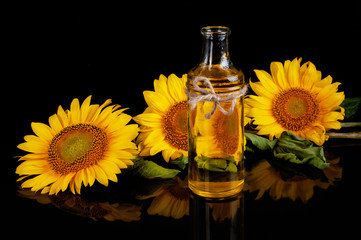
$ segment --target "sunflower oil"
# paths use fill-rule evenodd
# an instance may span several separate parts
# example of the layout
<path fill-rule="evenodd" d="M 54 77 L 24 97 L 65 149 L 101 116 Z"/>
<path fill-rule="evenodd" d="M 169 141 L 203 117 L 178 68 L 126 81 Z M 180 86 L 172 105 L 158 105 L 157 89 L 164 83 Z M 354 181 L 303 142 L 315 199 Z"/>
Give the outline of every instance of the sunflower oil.
<path fill-rule="evenodd" d="M 225 115 L 217 108 L 209 120 L 205 116 L 213 107 L 214 102 L 198 102 L 196 107 L 192 110 L 188 108 L 189 120 L 188 124 L 189 148 L 188 154 L 189 164 L 189 187 L 195 194 L 206 197 L 215 198 L 222 198 L 232 196 L 238 193 L 242 190 L 244 182 L 244 145 L 243 122 L 243 99 L 238 99 L 232 115 Z M 222 83 L 222 92 L 229 93 L 229 89 L 235 86 L 229 87 Z M 224 109 L 228 109 L 232 103 L 222 101 L 221 105 Z M 216 82 L 224 82 L 224 80 L 211 78 L 212 84 Z M 221 87 L 216 89 L 220 91 Z"/>
<path fill-rule="evenodd" d="M 204 197 L 215 198 L 224 198 L 235 195 L 243 189 L 244 179 L 244 120 L 243 99 L 244 91 L 241 95 L 244 85 L 244 76 L 241 70 L 234 68 L 229 58 L 228 47 L 228 40 L 229 29 L 225 27 L 206 27 L 201 30 L 203 37 L 203 50 L 201 62 L 188 73 L 187 87 L 188 95 L 188 136 L 189 140 L 188 157 L 189 161 L 188 178 L 189 188 L 196 194 Z"/>

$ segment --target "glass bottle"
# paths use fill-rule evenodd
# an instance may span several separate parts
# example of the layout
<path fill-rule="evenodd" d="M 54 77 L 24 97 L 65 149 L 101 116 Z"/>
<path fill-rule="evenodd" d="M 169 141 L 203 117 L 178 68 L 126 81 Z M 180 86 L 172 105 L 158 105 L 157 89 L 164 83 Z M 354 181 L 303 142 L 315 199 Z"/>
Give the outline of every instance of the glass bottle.
<path fill-rule="evenodd" d="M 203 48 L 200 63 L 188 72 L 187 84 L 188 106 L 188 125 L 189 147 L 188 153 L 189 165 L 188 173 L 189 179 L 189 188 L 196 194 L 204 197 L 221 198 L 232 196 L 238 193 L 242 190 L 244 182 L 244 123 L 243 96 L 246 90 L 243 72 L 235 68 L 230 60 L 228 48 L 228 38 L 230 31 L 229 27 L 217 26 L 211 26 L 200 29 L 203 37 Z"/>

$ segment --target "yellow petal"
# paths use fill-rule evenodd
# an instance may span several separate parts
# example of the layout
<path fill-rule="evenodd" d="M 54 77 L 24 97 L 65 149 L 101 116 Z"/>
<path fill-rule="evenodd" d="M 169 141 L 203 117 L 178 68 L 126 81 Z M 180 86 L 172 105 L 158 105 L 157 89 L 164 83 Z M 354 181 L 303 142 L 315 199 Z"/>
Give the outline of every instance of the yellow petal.
<path fill-rule="evenodd" d="M 335 110 L 339 109 L 339 105 L 344 101 L 345 97 L 344 92 L 338 92 L 334 94 L 329 98 L 327 98 L 323 99 L 320 103 L 320 106 L 325 110 Z"/>
<path fill-rule="evenodd" d="M 31 141 L 32 142 L 28 142 L 22 143 L 17 146 L 18 148 L 28 152 L 35 153 L 46 153 L 48 151 L 48 147 L 46 145 L 38 143 Z"/>
<path fill-rule="evenodd" d="M 187 99 L 187 97 L 185 93 L 185 85 L 182 80 L 178 78 L 175 74 L 171 74 L 168 78 L 168 87 L 170 94 L 176 103 L 177 102 L 186 101 Z"/>
<path fill-rule="evenodd" d="M 255 82 L 255 83 L 251 81 L 250 80 L 250 85 L 253 91 L 259 96 L 267 97 L 268 99 L 272 99 L 274 98 L 274 94 L 267 89 L 259 82 Z"/>
<path fill-rule="evenodd" d="M 119 172 L 114 172 L 116 173 L 120 173 L 120 171 L 119 169 L 124 169 L 128 168 L 128 165 L 124 162 L 123 158 L 111 157 L 106 158 L 110 161 L 111 161 L 116 165 L 119 171 Z M 127 159 L 126 157 L 125 159 Z M 128 159 L 130 159 L 129 157 Z"/>
<path fill-rule="evenodd" d="M 95 172 L 93 168 L 94 167 L 90 167 L 86 168 L 88 179 L 89 186 L 92 186 L 94 184 L 95 180 Z"/>
<path fill-rule="evenodd" d="M 80 120 L 81 122 L 85 122 L 87 118 L 89 110 L 91 98 L 92 97 L 91 95 L 87 97 L 83 102 L 80 109 Z"/>
<path fill-rule="evenodd" d="M 98 164 L 103 170 L 105 174 L 106 174 L 108 179 L 114 182 L 117 182 L 118 180 L 116 174 L 120 173 L 120 171 L 118 167 L 113 162 L 105 160 L 101 161 Z"/>
<path fill-rule="evenodd" d="M 315 66 L 313 63 L 310 62 L 304 63 L 301 68 L 301 73 L 302 71 L 300 82 L 301 86 L 305 89 L 310 90 L 316 82 L 320 81 L 321 80 L 321 76 L 319 72 L 317 71 Z M 302 68 L 305 68 L 303 71 Z"/>
<path fill-rule="evenodd" d="M 49 170 L 48 163 L 47 161 L 41 160 L 35 160 L 31 161 L 26 161 L 19 165 L 16 169 L 15 173 L 19 175 L 35 175 L 42 174 Z"/>
<path fill-rule="evenodd" d="M 38 136 L 48 142 L 50 142 L 54 136 L 52 131 L 50 127 L 48 125 L 41 123 L 36 122 L 32 122 L 31 125 L 33 132 Z"/>
<path fill-rule="evenodd" d="M 276 123 L 277 124 L 274 124 L 262 126 L 258 132 L 259 135 L 268 135 L 271 140 L 273 140 L 273 137 L 279 137 L 284 130 L 285 132 L 285 129 L 283 127 Z"/>
<path fill-rule="evenodd" d="M 80 106 L 79 101 L 76 97 L 72 102 L 70 106 L 70 116 L 72 124 L 75 124 L 80 122 Z"/>
<path fill-rule="evenodd" d="M 49 191 L 49 195 L 57 194 L 61 189 L 62 183 L 62 182 L 64 178 L 63 176 L 60 176 L 57 181 L 54 182 L 50 187 Z"/>
<path fill-rule="evenodd" d="M 134 121 L 135 121 L 141 125 L 150 127 L 161 128 L 161 125 L 162 119 L 161 115 L 154 113 L 144 113 L 137 116 L 133 117 Z"/>
<path fill-rule="evenodd" d="M 272 108 L 272 102 L 270 99 L 263 97 L 252 95 L 245 99 L 245 104 L 247 104 L 252 108 L 258 108 L 266 110 L 271 110 Z"/>
<path fill-rule="evenodd" d="M 156 92 L 164 96 L 166 100 L 168 105 L 173 105 L 175 101 L 173 99 L 170 95 L 169 90 L 168 92 L 167 79 L 164 75 L 161 75 L 159 78 L 159 80 L 154 80 L 154 88 L 155 92 Z"/>
<path fill-rule="evenodd" d="M 59 119 L 61 123 L 63 128 L 67 127 L 69 124 L 68 116 L 66 112 L 65 112 L 61 106 L 59 106 L 58 109 L 57 114 Z"/>
<path fill-rule="evenodd" d="M 131 124 L 127 125 L 116 130 L 118 131 L 117 134 L 115 132 L 113 136 L 117 136 L 118 139 L 122 141 L 131 141 L 137 137 L 140 130 L 137 124 Z"/>
<path fill-rule="evenodd" d="M 127 141 L 126 142 L 124 141 L 119 141 L 115 142 L 115 141 L 111 143 L 108 147 L 108 151 L 115 151 L 125 149 L 137 149 L 137 147 L 136 147 L 135 143 Z"/>
<path fill-rule="evenodd" d="M 277 120 L 272 116 L 261 116 L 254 118 L 254 124 L 257 125 L 267 125 L 275 123 Z"/>
<path fill-rule="evenodd" d="M 341 123 L 337 121 L 327 121 L 329 122 L 324 122 L 322 123 L 326 130 L 334 129 L 339 130 L 337 129 L 341 129 Z"/>
<path fill-rule="evenodd" d="M 75 177 L 74 177 L 70 180 L 69 184 L 69 188 L 73 194 L 76 194 L 75 189 Z"/>
<path fill-rule="evenodd" d="M 267 90 L 273 94 L 277 94 L 279 92 L 279 88 L 278 88 L 270 75 L 266 72 L 262 70 L 254 70 L 258 78 L 262 84 Z"/>
<path fill-rule="evenodd" d="M 111 133 L 119 130 L 127 124 L 132 118 L 130 115 L 125 114 L 121 114 L 121 115 L 111 120 L 110 117 L 107 122 L 106 120 L 103 124 L 107 126 L 107 132 Z"/>
<path fill-rule="evenodd" d="M 286 79 L 285 72 L 282 63 L 278 62 L 272 62 L 270 66 L 272 76 L 275 81 L 281 89 L 285 89 L 289 88 L 289 85 Z"/>
<path fill-rule="evenodd" d="M 75 189 L 78 194 L 82 193 L 81 192 L 82 181 L 82 177 L 81 170 L 79 171 L 75 174 L 74 179 Z"/>
<path fill-rule="evenodd" d="M 114 163 L 115 162 L 110 160 L 104 159 L 100 161 L 99 160 L 98 164 L 104 171 L 105 173 L 110 172 L 117 174 L 121 172 L 120 171 L 119 167 Z"/>
<path fill-rule="evenodd" d="M 24 140 L 27 142 L 34 144 L 37 144 L 42 145 L 47 149 L 49 145 L 49 142 L 41 138 L 34 135 L 26 135 L 25 137 L 24 135 Z"/>
<path fill-rule="evenodd" d="M 96 122 L 100 114 L 103 109 L 104 108 L 109 105 L 112 101 L 111 99 L 107 99 L 101 106 L 97 108 L 92 119 L 91 120 L 92 122 Z M 95 106 L 94 104 L 93 106 Z"/>
<path fill-rule="evenodd" d="M 336 82 L 335 83 L 325 86 L 318 90 L 317 98 L 320 102 L 321 101 L 325 99 L 328 99 L 333 96 L 334 96 L 337 91 L 338 91 L 338 86 L 342 83 Z"/>
<path fill-rule="evenodd" d="M 162 129 L 154 129 L 148 136 L 144 141 L 144 143 L 145 145 L 152 144 L 157 141 L 163 141 L 165 136 Z"/>
<path fill-rule="evenodd" d="M 99 114 L 96 120 L 94 123 L 100 126 L 107 127 L 107 123 L 108 123 L 114 119 L 115 117 L 112 113 L 114 109 L 115 106 L 113 105 L 114 106 L 109 106 L 104 109 Z"/>
<path fill-rule="evenodd" d="M 145 101 L 152 110 L 158 113 L 163 113 L 169 110 L 169 101 L 162 95 L 158 93 L 151 91 L 144 91 L 143 93 Z"/>
<path fill-rule="evenodd" d="M 326 138 L 328 138 L 325 134 L 326 131 L 324 127 L 320 124 L 315 124 L 307 130 L 304 131 L 298 134 L 295 134 L 301 137 L 306 138 L 312 141 L 319 146 L 322 146 L 323 144 L 326 140 Z"/>
<path fill-rule="evenodd" d="M 169 145 L 167 144 L 163 141 L 159 141 L 155 143 L 154 144 L 151 148 L 150 151 L 150 153 L 152 156 L 156 154 L 161 151 L 165 150 L 165 149 L 169 148 Z"/>
<path fill-rule="evenodd" d="M 288 71 L 288 81 L 291 87 L 298 87 L 300 84 L 299 78 L 300 72 L 300 62 L 296 59 L 295 59 L 290 63 Z"/>
<path fill-rule="evenodd" d="M 321 88 L 321 89 L 331 84 L 333 79 L 329 74 L 328 76 L 321 80 L 315 83 L 315 87 Z"/>
<path fill-rule="evenodd" d="M 18 159 L 18 161 L 20 161 L 27 160 L 29 162 L 35 160 L 47 160 L 48 156 L 48 153 L 30 153 L 28 154 L 27 154 Z"/>
<path fill-rule="evenodd" d="M 323 115 L 323 121 L 326 122 L 330 122 L 339 120 L 343 120 L 344 119 L 344 115 L 340 112 L 330 111 L 332 112 L 329 112 Z"/>
<path fill-rule="evenodd" d="M 93 169 L 94 169 L 95 176 L 98 182 L 105 186 L 108 186 L 108 179 L 106 175 L 103 170 L 99 166 L 95 165 L 93 165 Z"/>
<path fill-rule="evenodd" d="M 83 169 L 81 171 L 82 178 L 82 181 L 85 187 L 89 184 L 88 179 L 88 173 L 87 168 Z"/>
<path fill-rule="evenodd" d="M 284 63 L 284 68 L 283 66 L 284 70 L 285 76 L 287 79 L 288 75 L 289 68 L 291 61 L 290 60 L 286 60 Z M 289 85 L 288 81 L 287 82 Z"/>
<path fill-rule="evenodd" d="M 253 108 L 249 111 L 248 116 L 253 117 L 258 117 L 269 116 L 273 116 L 272 111 L 268 110 L 261 109 L 257 108 Z"/>
<path fill-rule="evenodd" d="M 39 175 L 33 178 L 26 181 L 22 184 L 22 187 L 25 188 L 32 187 L 31 191 L 37 191 L 56 181 L 58 178 L 59 177 L 51 172 L 46 172 L 46 173 Z"/>
<path fill-rule="evenodd" d="M 62 183 L 61 190 L 64 191 L 66 190 L 70 182 L 73 178 L 75 174 L 75 172 L 71 172 L 67 174 L 64 178 Z"/>
<path fill-rule="evenodd" d="M 176 152 L 176 149 L 167 149 L 163 151 L 162 150 L 162 155 L 165 161 L 168 162 L 169 162 L 170 157 Z"/>
<path fill-rule="evenodd" d="M 62 124 L 57 115 L 58 114 L 55 114 L 49 117 L 49 122 L 50 126 L 54 131 L 55 134 L 59 133 L 63 128 Z"/>

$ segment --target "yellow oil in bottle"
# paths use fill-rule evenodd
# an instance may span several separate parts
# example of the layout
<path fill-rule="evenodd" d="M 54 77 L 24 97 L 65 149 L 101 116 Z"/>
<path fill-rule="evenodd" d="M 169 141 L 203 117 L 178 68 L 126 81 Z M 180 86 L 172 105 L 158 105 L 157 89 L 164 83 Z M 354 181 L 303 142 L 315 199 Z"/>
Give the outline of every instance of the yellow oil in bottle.
<path fill-rule="evenodd" d="M 244 182 L 244 166 L 243 162 L 244 152 L 243 115 L 243 99 L 241 96 L 237 101 L 233 111 L 230 115 L 226 115 L 217 108 L 209 119 L 204 116 L 214 108 L 214 102 L 198 102 L 194 109 L 188 109 L 189 126 L 188 130 L 189 140 L 189 149 L 188 153 L 189 165 L 189 188 L 196 194 L 204 197 L 217 198 L 223 198 L 235 195 L 242 190 Z M 227 75 L 234 81 L 230 81 L 226 78 L 208 77 L 214 89 L 214 92 L 220 95 L 239 91 L 244 82 L 243 75 L 233 75 Z M 231 106 L 231 101 L 221 102 L 220 106 L 227 111 Z M 188 85 L 188 89 L 194 93 L 198 93 L 193 89 L 192 85 Z M 192 75 L 189 75 L 189 83 L 193 82 Z M 214 75 L 211 70 L 207 75 Z"/>

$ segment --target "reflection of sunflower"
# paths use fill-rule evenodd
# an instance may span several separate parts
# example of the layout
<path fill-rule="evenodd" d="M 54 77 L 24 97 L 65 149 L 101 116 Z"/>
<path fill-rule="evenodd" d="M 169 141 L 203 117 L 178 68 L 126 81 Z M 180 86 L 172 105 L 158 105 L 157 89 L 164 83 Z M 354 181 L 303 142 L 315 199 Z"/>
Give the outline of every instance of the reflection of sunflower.
<path fill-rule="evenodd" d="M 87 186 L 92 186 L 95 180 L 106 186 L 108 185 L 108 180 L 116 182 L 117 178 L 116 174 L 120 173 L 120 168 L 127 168 L 127 165 L 134 165 L 130 159 L 137 154 L 136 145 L 131 141 L 138 135 L 138 126 L 135 124 L 125 125 L 131 120 L 131 116 L 121 113 L 126 109 L 119 109 L 119 105 L 109 105 L 112 100 L 107 100 L 103 105 L 90 105 L 91 96 L 88 96 L 80 107 L 78 99 L 74 99 L 71 104 L 70 110 L 64 111 L 60 105 L 56 114 L 52 115 L 49 119 L 50 127 L 42 123 L 32 123 L 31 126 L 36 135 L 28 135 L 24 137 L 26 142 L 18 145 L 19 148 L 30 153 L 19 159 L 25 161 L 17 167 L 16 173 L 22 176 L 19 180 L 23 179 L 29 176 L 39 175 L 25 181 L 22 185 L 23 188 L 31 188 L 32 191 L 42 190 L 42 193 L 57 194 L 60 190 L 65 191 L 69 185 L 71 191 L 79 193 L 82 185 Z"/>
<path fill-rule="evenodd" d="M 155 197 L 147 211 L 151 216 L 156 214 L 167 217 L 171 217 L 175 219 L 179 219 L 189 214 L 189 191 L 187 183 L 189 179 L 182 180 L 178 177 L 173 178 L 178 182 L 173 185 L 164 186 L 160 188 L 152 194 L 147 196 L 139 196 L 138 199 L 142 200 L 150 198 Z"/>
<path fill-rule="evenodd" d="M 40 194 L 39 193 L 24 189 L 18 190 L 18 196 L 31 199 L 34 199 L 41 204 L 52 204 L 56 207 L 66 212 L 80 216 L 90 218 L 95 221 L 102 218 L 106 220 L 111 221 L 120 220 L 125 222 L 138 221 L 140 220 L 141 211 L 141 207 L 133 204 L 125 203 L 115 203 L 111 204 L 107 202 L 94 202 L 85 200 L 78 196 L 73 195 L 69 193 L 60 193 L 56 195 Z"/>
<path fill-rule="evenodd" d="M 204 113 L 209 112 L 213 107 L 213 102 L 206 102 L 200 105 L 199 110 L 200 112 L 197 116 L 197 126 L 199 127 L 200 135 L 197 139 L 197 154 L 213 158 L 224 158 L 232 156 L 235 157 L 236 161 L 239 162 L 239 157 L 242 153 L 243 141 L 240 141 L 241 127 L 241 119 L 239 118 L 241 109 L 238 102 L 236 107 L 231 115 L 224 115 L 217 107 L 217 109 L 209 120 L 204 117 Z M 230 103 L 227 102 L 222 104 L 225 109 L 229 108 Z"/>
<path fill-rule="evenodd" d="M 288 198 L 294 201 L 297 199 L 301 199 L 305 203 L 314 195 L 314 187 L 318 187 L 324 189 L 326 189 L 336 181 L 340 180 L 342 176 L 342 168 L 338 166 L 339 158 L 330 160 L 326 161 L 330 163 L 330 167 L 322 170 L 328 182 L 324 182 L 319 179 L 314 180 L 301 176 L 296 175 L 292 178 L 285 181 L 282 179 L 279 171 L 275 171 L 267 161 L 262 161 L 251 171 L 246 173 L 246 189 L 252 192 L 257 190 L 259 191 L 256 199 L 260 199 L 267 190 L 269 190 L 269 194 L 273 199 L 278 200 L 281 198 Z"/>
<path fill-rule="evenodd" d="M 181 79 L 172 73 L 167 79 L 164 75 L 160 75 L 159 80 L 154 80 L 154 85 L 155 91 L 144 91 L 144 97 L 149 107 L 141 114 L 133 118 L 135 121 L 142 125 L 140 128 L 141 132 L 137 140 L 141 150 L 140 156 L 154 155 L 159 152 L 162 152 L 163 158 L 168 162 L 170 158 L 173 159 L 177 158 L 183 155 L 187 155 L 188 147 L 187 116 L 187 97 L 184 90 L 187 78 L 184 74 Z"/>
<path fill-rule="evenodd" d="M 338 121 L 344 119 L 344 109 L 339 106 L 343 101 L 345 97 L 343 92 L 337 92 L 340 82 L 332 83 L 332 78 L 329 76 L 321 80 L 321 74 L 311 62 L 307 62 L 300 66 L 301 59 L 296 58 L 292 62 L 288 60 L 283 65 L 279 62 L 271 62 L 271 70 L 272 76 L 263 70 L 254 70 L 260 82 L 250 82 L 252 89 L 259 96 L 250 96 L 246 101 L 250 108 L 249 117 L 253 117 L 260 135 L 269 135 L 271 140 L 274 136 L 279 137 L 283 131 L 289 131 L 300 137 L 306 138 L 311 140 L 321 146 L 328 137 L 324 133 L 330 129 L 340 129 L 341 125 Z"/>

